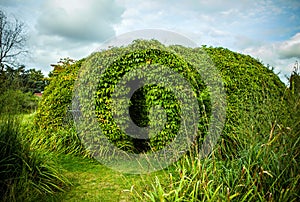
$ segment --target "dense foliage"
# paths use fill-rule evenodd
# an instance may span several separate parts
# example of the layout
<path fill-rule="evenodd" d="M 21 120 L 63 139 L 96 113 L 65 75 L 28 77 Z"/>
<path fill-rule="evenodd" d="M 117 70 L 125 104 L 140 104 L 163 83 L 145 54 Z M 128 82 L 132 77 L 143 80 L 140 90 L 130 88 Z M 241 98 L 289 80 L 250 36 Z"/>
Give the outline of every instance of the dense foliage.
<path fill-rule="evenodd" d="M 51 79 L 50 85 L 46 88 L 43 99 L 38 112 L 36 121 L 41 128 L 46 128 L 62 126 L 71 102 L 73 85 L 79 68 L 82 64 L 87 66 L 92 64 L 94 69 L 89 71 L 98 71 L 108 65 L 101 78 L 91 78 L 86 75 L 94 75 L 83 68 L 79 75 L 82 81 L 82 89 L 86 89 L 86 93 L 91 93 L 88 89 L 89 83 L 96 79 L 99 79 L 98 89 L 96 94 L 96 113 L 101 127 L 107 136 L 120 148 L 136 151 L 146 151 L 149 145 L 152 149 L 159 149 L 172 139 L 178 130 L 180 120 L 176 119 L 179 107 L 171 93 L 158 86 L 147 86 L 137 91 L 131 100 L 131 114 L 137 125 L 145 126 L 149 125 L 149 110 L 151 106 L 160 105 L 167 110 L 167 124 L 160 134 L 144 142 L 125 135 L 114 122 L 111 110 L 112 93 L 116 84 L 125 73 L 135 68 L 155 64 L 168 66 L 181 74 L 190 81 L 197 95 L 199 106 L 205 106 L 201 116 L 209 117 L 210 110 L 209 93 L 201 80 L 201 76 L 196 73 L 191 64 L 186 63 L 176 52 L 192 60 L 196 57 L 201 58 L 210 57 L 221 74 L 226 91 L 228 105 L 222 142 L 231 150 L 225 150 L 226 155 L 236 155 L 231 148 L 243 148 L 249 138 L 255 138 L 248 135 L 245 131 L 259 132 L 263 134 L 267 133 L 261 125 L 272 125 L 277 119 L 286 106 L 280 99 L 285 91 L 285 86 L 273 72 L 258 61 L 249 56 L 239 54 L 223 48 L 202 47 L 193 49 L 180 46 L 174 46 L 166 47 L 156 41 L 136 41 L 127 47 L 115 48 L 92 54 L 83 64 L 82 61 L 72 64 L 67 63 L 60 66 L 63 70 Z M 200 131 L 205 132 L 205 121 L 199 122 Z M 119 108 L 119 113 L 124 113 L 124 109 Z M 268 113 L 271 106 L 274 113 Z M 137 47 L 141 50 L 130 51 Z M 91 107 L 95 104 L 89 100 Z M 166 96 L 160 99 L 161 95 Z M 93 93 L 90 97 L 95 96 Z"/>
<path fill-rule="evenodd" d="M 158 74 L 162 78 L 162 74 L 166 76 L 162 71 L 161 66 L 171 67 L 176 72 L 182 75 L 188 80 L 192 81 L 192 89 L 197 93 L 199 106 L 201 103 L 206 102 L 207 109 L 209 109 L 208 97 L 200 96 L 200 92 L 204 91 L 204 85 L 195 69 L 174 53 L 171 53 L 160 49 L 165 49 L 162 45 L 155 41 L 146 42 L 144 41 L 137 41 L 131 46 L 124 48 L 110 50 L 96 53 L 87 59 L 87 65 L 91 65 L 91 69 L 95 69 L 100 66 L 104 67 L 108 65 L 108 67 L 101 75 L 96 92 L 96 105 L 92 102 L 87 103 L 88 109 L 96 106 L 96 114 L 100 124 L 102 131 L 109 139 L 113 143 L 124 150 L 129 150 L 135 152 L 145 151 L 148 149 L 157 150 L 162 148 L 174 138 L 180 129 L 183 120 L 180 119 L 180 113 L 182 109 L 177 98 L 167 87 L 162 85 L 164 81 L 159 84 L 150 84 Z M 146 140 L 134 138 L 138 130 L 128 131 L 129 125 L 125 120 L 120 120 L 116 124 L 115 117 L 122 117 L 126 116 L 127 106 L 130 105 L 129 112 L 134 122 L 139 126 L 145 127 L 151 124 L 158 126 L 159 122 L 163 122 L 163 115 L 157 116 L 158 120 L 154 123 L 150 123 L 150 114 L 151 107 L 159 106 L 165 110 L 166 122 L 161 131 L 150 131 Z M 134 77 L 139 77 L 140 81 L 148 79 L 149 84 L 138 89 L 133 95 L 129 103 L 124 99 L 116 97 L 120 96 L 130 97 L 123 92 L 129 92 L 133 90 L 126 86 L 116 86 L 120 80 L 119 79 L 126 74 L 127 81 L 137 79 Z M 85 70 L 88 74 L 80 72 L 81 81 L 78 85 L 84 86 L 90 86 L 89 80 L 94 79 L 89 68 Z M 151 73 L 147 73 L 147 79 L 141 77 L 143 76 L 136 74 L 127 74 L 132 70 L 136 70 L 143 67 L 147 68 L 157 68 Z M 87 94 L 94 94 L 83 86 L 81 90 L 83 97 Z M 112 106 L 112 99 L 118 102 L 123 103 L 114 108 Z M 146 49 L 132 51 L 136 45 Z M 110 65 L 111 60 L 106 58 L 114 57 L 115 54 L 117 56 Z M 183 89 L 180 83 L 177 90 L 179 91 Z M 203 109 L 199 110 L 204 114 L 209 113 Z M 119 58 L 119 53 L 125 53 Z M 86 113 L 94 113 L 94 111 L 90 111 Z M 204 122 L 201 125 L 203 129 Z"/>
<path fill-rule="evenodd" d="M 32 94 L 38 92 L 42 92 L 44 89 L 47 83 L 45 78 L 41 71 L 42 70 L 31 69 L 25 70 L 25 66 L 20 66 L 19 68 L 15 68 L 7 66 L 1 71 L 0 72 L 0 85 L 2 88 L 0 91 L 1 92 L 10 87 L 20 90 L 25 93 L 29 92 Z"/>
<path fill-rule="evenodd" d="M 211 48 L 204 48 L 210 56 L 221 73 L 225 86 L 228 106 L 226 116 L 227 121 L 224 129 L 222 142 L 225 144 L 223 148 L 227 148 L 225 154 L 228 156 L 231 152 L 233 156 L 237 154 L 231 151 L 235 148 L 244 148 L 248 145 L 249 140 L 253 138 L 257 141 L 269 134 L 269 128 L 265 126 L 271 126 L 275 123 L 282 123 L 282 117 L 289 116 L 288 107 L 284 97 L 286 86 L 282 83 L 277 75 L 257 60 L 249 56 L 241 54 L 235 53 L 227 49 L 221 48 Z M 254 134 L 261 134 L 259 135 L 252 135 Z"/>
<path fill-rule="evenodd" d="M 70 106 L 72 98 L 73 88 L 74 82 L 77 76 L 77 72 L 80 67 L 83 60 L 76 62 L 67 58 L 62 60 L 56 65 L 54 65 L 54 70 L 50 74 L 48 80 L 49 84 L 45 89 L 41 102 L 39 104 L 35 122 L 40 129 L 46 129 L 55 128 L 61 126 L 67 122 L 66 118 L 68 110 L 71 110 Z"/>

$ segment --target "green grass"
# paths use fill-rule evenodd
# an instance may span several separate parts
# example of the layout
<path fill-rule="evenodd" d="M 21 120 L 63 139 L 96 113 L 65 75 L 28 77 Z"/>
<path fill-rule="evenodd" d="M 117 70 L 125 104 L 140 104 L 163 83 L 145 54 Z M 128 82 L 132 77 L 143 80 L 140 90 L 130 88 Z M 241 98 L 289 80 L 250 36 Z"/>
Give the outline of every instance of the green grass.
<path fill-rule="evenodd" d="M 52 157 L 56 158 L 64 175 L 71 181 L 72 185 L 64 192 L 48 198 L 47 201 L 132 201 L 136 199 L 138 193 L 141 193 L 147 186 L 155 176 L 159 176 L 163 180 L 164 172 L 162 171 L 146 175 L 126 175 L 110 169 L 95 160 L 72 155 L 57 154 Z"/>
<path fill-rule="evenodd" d="M 22 119 L 22 129 L 24 134 L 27 134 L 23 138 L 30 142 L 30 146 L 33 150 L 37 150 L 54 152 L 58 153 L 71 154 L 85 156 L 89 156 L 89 154 L 84 148 L 80 140 L 74 127 L 67 125 L 56 130 L 50 129 L 52 130 L 46 130 L 38 128 L 34 125 L 34 118 L 36 115 L 36 113 L 21 115 Z"/>
<path fill-rule="evenodd" d="M 73 139 L 77 140 L 76 132 L 70 129 L 54 131 L 43 131 L 34 127 L 33 122 L 35 114 L 30 114 L 16 115 L 20 121 L 20 127 L 14 131 L 22 135 L 23 142 L 19 146 L 26 146 L 28 150 L 31 150 L 31 154 L 37 156 L 31 159 L 40 161 L 45 165 L 55 166 L 53 168 L 55 173 L 61 175 L 63 180 L 67 180 L 67 183 L 60 182 L 59 190 L 55 190 L 44 193 L 38 193 L 30 188 L 26 191 L 23 189 L 29 186 L 20 185 L 21 191 L 25 194 L 19 199 L 13 199 L 12 197 L 19 195 L 14 192 L 10 194 L 10 200 L 7 199 L 6 201 L 56 201 L 133 201 L 138 193 L 142 193 L 151 182 L 155 175 L 163 176 L 164 172 L 159 172 L 146 175 L 126 175 L 112 170 L 101 164 L 97 161 L 90 158 L 86 154 L 81 152 L 82 148 L 78 146 L 77 142 L 72 141 Z M 30 166 L 38 165 L 38 162 L 32 162 Z M 27 173 L 19 174 L 26 178 L 28 170 Z M 14 148 L 13 151 L 18 151 L 18 148 Z M 63 141 L 69 138 L 69 142 Z M 38 184 L 36 187 L 41 188 Z M 55 178 L 52 182 L 55 183 Z"/>
<path fill-rule="evenodd" d="M 129 200 L 130 193 L 122 191 L 126 189 L 130 189 L 130 186 L 126 182 L 121 174 L 115 172 L 96 162 L 89 159 L 83 159 L 80 157 L 62 156 L 59 160 L 62 167 L 66 170 L 65 175 L 73 182 L 73 187 L 65 194 L 59 199 L 69 201 L 90 201 L 94 200 L 105 201 L 112 201 Z"/>
<path fill-rule="evenodd" d="M 197 157 L 197 152 L 193 151 L 186 155 L 172 166 L 165 170 L 145 175 L 130 175 L 122 174 L 110 169 L 96 161 L 92 159 L 80 156 L 52 153 L 51 158 L 55 159 L 60 170 L 63 170 L 63 174 L 71 181 L 72 185 L 63 192 L 47 198 L 47 201 L 164 201 L 298 201 L 300 197 L 300 178 L 299 169 L 300 133 L 289 128 L 285 128 L 278 124 L 270 127 L 270 133 L 263 139 L 255 143 L 253 139 L 244 149 L 240 150 L 235 158 L 225 158 L 219 153 L 222 142 L 208 158 L 200 160 Z"/>
<path fill-rule="evenodd" d="M 62 176 L 55 163 L 52 159 L 48 158 L 48 152 L 43 151 L 32 151 L 29 143 L 23 138 L 26 134 L 22 133 L 21 125 L 18 116 L 12 115 L 5 115 L 1 114 L 0 119 L 0 201 L 33 201 L 50 194 L 53 194 L 64 189 L 64 187 L 69 185 L 68 179 Z"/>

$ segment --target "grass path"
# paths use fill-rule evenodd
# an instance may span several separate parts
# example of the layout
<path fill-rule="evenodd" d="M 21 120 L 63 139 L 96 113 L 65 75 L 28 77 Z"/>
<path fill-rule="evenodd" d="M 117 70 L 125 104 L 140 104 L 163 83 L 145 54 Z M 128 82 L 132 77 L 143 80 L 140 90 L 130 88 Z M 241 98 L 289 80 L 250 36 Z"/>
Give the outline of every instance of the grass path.
<path fill-rule="evenodd" d="M 82 157 L 69 154 L 54 153 L 47 151 L 45 152 L 50 155 L 49 158 L 54 160 L 62 171 L 63 175 L 67 177 L 72 184 L 72 186 L 68 187 L 65 192 L 56 194 L 54 197 L 49 197 L 40 200 L 44 202 L 79 201 L 130 201 L 134 201 L 133 194 L 133 190 L 142 193 L 144 189 L 147 189 L 154 180 L 155 176 L 162 177 L 165 173 L 161 171 L 144 175 L 125 174 L 117 172 L 99 163 L 98 161 Z M 33 120 L 34 114 L 22 115 L 22 124 L 32 124 Z"/>
<path fill-rule="evenodd" d="M 46 201 L 132 201 L 134 200 L 132 191 L 130 191 L 133 187 L 141 189 L 143 187 L 145 187 L 145 180 L 150 180 L 154 177 L 155 173 L 147 175 L 132 175 L 119 173 L 110 169 L 105 166 L 94 160 L 89 159 L 81 157 L 76 157 L 69 155 L 58 155 L 56 160 L 60 165 L 63 170 L 64 175 L 70 180 L 73 185 L 64 192 L 57 195 L 53 198 L 50 198 Z"/>

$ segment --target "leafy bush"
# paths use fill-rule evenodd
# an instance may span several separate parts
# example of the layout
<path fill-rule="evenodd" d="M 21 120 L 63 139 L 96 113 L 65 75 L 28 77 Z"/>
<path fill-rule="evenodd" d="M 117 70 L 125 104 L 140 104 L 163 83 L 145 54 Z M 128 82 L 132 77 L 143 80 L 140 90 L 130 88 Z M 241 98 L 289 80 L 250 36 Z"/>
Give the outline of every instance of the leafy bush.
<path fill-rule="evenodd" d="M 68 58 L 60 61 L 57 65 L 53 65 L 54 69 L 50 74 L 49 83 L 46 87 L 36 113 L 34 116 L 34 126 L 28 125 L 26 129 L 28 134 L 27 136 L 31 141 L 32 147 L 38 149 L 54 151 L 61 153 L 87 155 L 84 148 L 72 123 L 73 119 L 71 112 L 71 105 L 74 82 L 77 76 L 77 72 L 84 60 L 81 60 L 76 62 Z"/>
<path fill-rule="evenodd" d="M 235 157 L 237 148 L 246 149 L 250 139 L 258 141 L 268 135 L 270 128 L 274 123 L 278 123 L 282 124 L 283 117 L 289 116 L 288 106 L 285 97 L 286 87 L 275 73 L 266 67 L 257 60 L 247 55 L 239 54 L 223 48 L 212 48 L 210 47 L 205 49 L 221 73 L 224 83 L 227 96 L 227 103 L 226 122 L 221 141 L 223 154 L 228 157 L 230 156 Z"/>
<path fill-rule="evenodd" d="M 35 124 L 42 130 L 51 129 L 56 129 L 64 125 L 66 121 L 64 121 L 71 104 L 73 89 L 74 82 L 77 76 L 77 72 L 80 67 L 83 60 L 74 63 L 74 60 L 66 59 L 59 62 L 55 67 L 54 71 L 50 74 L 49 83 L 48 87 L 47 85 L 43 94 L 41 102 L 39 104 L 35 120 Z"/>
<path fill-rule="evenodd" d="M 181 108 L 179 101 L 173 93 L 165 87 L 160 84 L 152 84 L 146 85 L 136 91 L 132 97 L 129 109 L 133 120 L 137 125 L 145 127 L 150 125 L 149 120 L 151 107 L 158 106 L 162 107 L 166 114 L 166 122 L 163 129 L 156 134 L 149 133 L 147 140 L 141 140 L 137 138 L 132 138 L 136 135 L 137 131 L 130 131 L 129 134 L 124 132 L 130 127 L 126 121 L 122 120 L 117 123 L 114 119 L 115 116 L 123 117 L 127 110 L 127 104 L 119 105 L 114 110 L 111 106 L 112 100 L 124 103 L 124 100 L 118 98 L 118 96 L 124 96 L 124 92 L 129 91 L 123 86 L 118 86 L 118 93 L 115 89 L 117 84 L 122 76 L 129 72 L 146 66 L 146 68 L 156 67 L 152 74 L 148 73 L 147 76 L 148 81 L 155 78 L 156 74 L 161 76 L 161 66 L 170 66 L 176 72 L 190 80 L 195 81 L 192 85 L 194 92 L 200 92 L 204 90 L 204 84 L 200 77 L 194 69 L 181 58 L 172 53 L 155 48 L 155 42 L 153 42 L 152 49 L 130 51 L 132 47 L 123 48 L 96 53 L 87 59 L 87 65 L 91 65 L 93 70 L 99 66 L 104 66 L 109 65 L 110 60 L 106 60 L 108 54 L 115 54 L 119 52 L 125 52 L 125 54 L 112 62 L 101 76 L 96 92 L 96 104 L 92 102 L 87 103 L 83 100 L 82 106 L 86 106 L 90 109 L 95 105 L 96 107 L 96 114 L 102 131 L 115 145 L 124 150 L 130 150 L 134 152 L 146 151 L 148 149 L 156 150 L 161 149 L 167 144 L 173 140 L 180 129 L 181 121 L 180 116 Z M 89 75 L 81 74 L 82 79 L 78 86 L 86 82 L 86 86 L 90 86 L 89 81 Z M 138 45 L 146 47 L 152 42 L 147 42 L 138 41 L 131 46 Z M 134 74 L 127 74 L 127 80 L 135 79 L 138 76 Z M 209 98 L 199 96 L 197 101 L 201 103 Z M 84 87 L 80 93 L 84 94 L 89 93 L 93 94 Z M 181 86 L 177 86 L 179 91 L 185 89 Z M 88 111 L 86 113 L 93 114 L 95 111 Z M 200 109 L 204 113 L 208 113 L 204 109 Z M 94 60 L 100 61 L 94 64 Z M 115 98 L 111 97 L 114 92 Z M 152 125 L 159 125 L 157 122 Z M 117 125 L 121 124 L 122 128 Z M 207 110 L 209 108 L 207 103 Z"/>
<path fill-rule="evenodd" d="M 137 125 L 144 126 L 149 126 L 149 112 L 152 106 L 159 105 L 167 110 L 167 125 L 158 135 L 145 141 L 136 139 L 125 134 L 113 119 L 113 113 L 122 114 L 125 110 L 123 106 L 118 106 L 118 112 L 112 112 L 112 93 L 116 84 L 125 73 L 142 66 L 159 65 L 164 65 L 171 68 L 182 75 L 191 83 L 193 90 L 197 95 L 198 102 L 201 113 L 200 115 L 199 128 L 202 135 L 206 133 L 208 123 L 206 119 L 211 114 L 210 93 L 199 75 L 195 72 L 195 68 L 176 53 L 178 53 L 191 61 L 196 60 L 203 60 L 204 66 L 208 55 L 220 72 L 224 83 L 227 99 L 226 121 L 221 140 L 222 144 L 220 151 L 221 155 L 235 157 L 237 149 L 244 149 L 249 138 L 260 139 L 260 135 L 251 137 L 252 134 L 260 133 L 262 137 L 269 132 L 265 126 L 280 121 L 279 117 L 286 112 L 286 103 L 281 100 L 286 88 L 277 75 L 258 61 L 249 56 L 235 53 L 227 49 L 207 47 L 195 48 L 187 48 L 180 46 L 172 46 L 166 47 L 155 40 L 149 41 L 137 40 L 126 47 L 114 48 L 93 54 L 84 60 L 73 64 L 65 63 L 58 65 L 60 71 L 51 78 L 50 84 L 46 89 L 36 117 L 36 123 L 41 129 L 62 127 L 71 101 L 74 82 L 78 75 L 81 83 L 74 89 L 82 89 L 80 97 L 89 97 L 85 102 L 90 114 L 95 112 L 102 130 L 112 143 L 125 150 L 130 150 L 134 152 L 147 151 L 150 147 L 155 150 L 161 148 L 173 139 L 177 133 L 180 122 L 178 115 L 180 107 L 173 94 L 160 86 L 146 86 L 135 93 L 131 100 L 130 110 L 133 118 Z M 98 79 L 100 83 L 91 94 L 90 84 Z M 95 77 L 96 72 L 100 72 L 105 70 L 101 77 Z M 90 69 L 82 68 L 78 74 L 79 68 L 93 65 Z M 90 99 L 96 97 L 95 103 Z M 127 127 L 125 122 L 122 130 Z M 85 128 L 89 130 L 94 130 L 90 127 Z M 160 98 L 161 94 L 164 98 Z"/>

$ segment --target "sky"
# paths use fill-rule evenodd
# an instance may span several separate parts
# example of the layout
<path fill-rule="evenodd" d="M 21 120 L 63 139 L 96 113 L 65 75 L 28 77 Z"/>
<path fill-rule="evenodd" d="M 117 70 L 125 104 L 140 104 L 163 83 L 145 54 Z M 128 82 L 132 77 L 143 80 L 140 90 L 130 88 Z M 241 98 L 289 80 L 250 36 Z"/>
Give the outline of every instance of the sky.
<path fill-rule="evenodd" d="M 25 23 L 26 30 L 28 54 L 22 61 L 27 68 L 35 68 L 41 70 L 46 76 L 52 69 L 51 64 L 55 64 L 62 58 L 80 59 L 89 55 L 107 40 L 125 33 L 142 29 L 162 29 L 178 33 L 187 37 L 200 46 L 205 45 L 216 47 L 220 46 L 240 53 L 247 54 L 274 68 L 275 73 L 279 74 L 283 82 L 287 83 L 285 76 L 290 76 L 296 61 L 300 61 L 300 0 L 190 0 L 58 0 L 0 0 L 0 9 L 10 17 L 14 17 Z"/>

